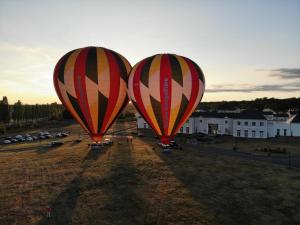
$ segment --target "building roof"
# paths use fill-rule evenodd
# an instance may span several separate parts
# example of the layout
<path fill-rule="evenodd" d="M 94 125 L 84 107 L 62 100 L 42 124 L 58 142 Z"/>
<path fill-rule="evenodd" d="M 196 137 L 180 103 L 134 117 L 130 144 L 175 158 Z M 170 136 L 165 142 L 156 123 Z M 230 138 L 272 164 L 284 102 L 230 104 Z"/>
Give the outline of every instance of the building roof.
<path fill-rule="evenodd" d="M 192 115 L 192 117 L 199 117 L 199 116 L 207 118 L 223 118 L 242 119 L 251 119 L 262 120 L 266 120 L 266 119 L 261 112 L 255 111 L 244 111 L 246 112 L 238 113 L 228 113 L 210 112 L 194 112 Z"/>
<path fill-rule="evenodd" d="M 260 112 L 253 113 L 255 112 L 249 113 L 246 112 L 244 113 L 245 112 L 237 114 L 236 115 L 235 119 L 249 119 L 262 120 L 266 120 L 266 119 L 262 113 Z"/>
<path fill-rule="evenodd" d="M 300 123 L 300 114 L 299 113 L 292 119 L 291 123 Z"/>
<path fill-rule="evenodd" d="M 263 111 L 263 113 L 262 111 L 263 115 L 271 115 L 275 114 L 271 111 Z"/>
<path fill-rule="evenodd" d="M 289 117 L 288 114 L 284 113 L 278 113 L 273 115 L 276 117 Z"/>
<path fill-rule="evenodd" d="M 231 118 L 232 114 L 236 114 L 234 113 L 221 113 L 217 112 L 213 111 L 215 112 L 194 112 L 192 115 L 192 117 L 198 117 L 200 116 L 208 118 L 223 118 L 228 117 L 226 118 Z"/>

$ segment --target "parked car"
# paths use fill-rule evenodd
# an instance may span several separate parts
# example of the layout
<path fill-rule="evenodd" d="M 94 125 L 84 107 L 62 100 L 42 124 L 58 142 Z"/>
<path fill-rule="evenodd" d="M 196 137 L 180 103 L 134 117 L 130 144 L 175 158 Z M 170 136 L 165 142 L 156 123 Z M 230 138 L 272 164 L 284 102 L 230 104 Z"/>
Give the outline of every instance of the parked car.
<path fill-rule="evenodd" d="M 33 141 L 33 138 L 32 137 L 28 137 L 27 136 L 26 141 Z"/>
<path fill-rule="evenodd" d="M 27 138 L 32 136 L 29 134 L 25 134 L 26 139 Z"/>
<path fill-rule="evenodd" d="M 11 139 L 10 141 L 13 143 L 17 143 L 19 141 L 16 139 Z"/>
<path fill-rule="evenodd" d="M 37 136 L 33 136 L 31 137 L 35 140 L 38 140 L 38 137 Z"/>
<path fill-rule="evenodd" d="M 52 141 L 51 143 L 51 147 L 54 147 L 63 145 L 64 143 L 60 141 Z"/>
<path fill-rule="evenodd" d="M 44 131 L 44 135 L 49 135 L 49 132 L 48 131 Z"/>
<path fill-rule="evenodd" d="M 24 142 L 26 140 L 23 138 L 18 138 L 17 140 L 20 142 Z"/>
<path fill-rule="evenodd" d="M 56 137 L 62 137 L 62 134 L 59 132 L 60 133 L 56 133 L 55 136 Z"/>
<path fill-rule="evenodd" d="M 3 144 L 10 144 L 12 142 L 9 140 L 5 140 L 4 139 Z"/>
<path fill-rule="evenodd" d="M 53 138 L 53 136 L 49 134 L 44 136 L 48 137 L 46 138 Z"/>
<path fill-rule="evenodd" d="M 42 135 L 38 137 L 40 138 L 38 139 L 46 139 L 46 137 Z"/>
<path fill-rule="evenodd" d="M 179 149 L 183 149 L 182 148 L 178 143 L 177 145 L 176 141 L 170 141 L 170 144 L 169 144 L 171 148 Z"/>
<path fill-rule="evenodd" d="M 69 135 L 69 134 L 65 132 L 64 132 L 60 134 L 64 137 L 70 136 Z"/>
<path fill-rule="evenodd" d="M 17 135 L 16 134 L 15 139 L 20 139 L 24 137 L 21 135 Z"/>

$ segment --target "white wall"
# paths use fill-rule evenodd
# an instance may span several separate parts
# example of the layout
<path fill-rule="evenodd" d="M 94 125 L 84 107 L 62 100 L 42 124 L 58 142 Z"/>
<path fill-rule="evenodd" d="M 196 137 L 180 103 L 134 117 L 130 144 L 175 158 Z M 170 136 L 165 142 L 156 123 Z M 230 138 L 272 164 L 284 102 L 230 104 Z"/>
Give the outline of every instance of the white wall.
<path fill-rule="evenodd" d="M 137 120 L 137 128 L 150 128 L 150 127 L 146 121 L 141 117 L 138 117 Z"/>
<path fill-rule="evenodd" d="M 178 133 L 191 134 L 195 133 L 195 119 L 194 117 L 190 117 L 182 127 L 182 129 L 180 128 L 178 132 Z"/>
<path fill-rule="evenodd" d="M 276 137 L 277 135 L 277 130 L 279 130 L 279 136 L 291 136 L 291 128 L 290 123 L 283 121 L 268 121 L 268 137 Z M 286 135 L 284 135 L 284 130 L 286 130 Z"/>
<path fill-rule="evenodd" d="M 191 134 L 195 132 L 194 130 L 194 126 L 195 122 L 194 123 L 194 118 L 189 118 L 189 120 L 182 126 L 183 130 L 183 132 L 180 131 L 182 130 L 179 130 L 179 133 L 187 133 L 187 130 L 189 134 Z M 137 128 L 140 129 L 148 128 L 151 129 L 151 128 L 145 120 L 141 117 L 137 117 Z M 188 126 L 188 130 L 187 128 Z"/>
<path fill-rule="evenodd" d="M 276 137 L 278 128 L 280 131 L 280 136 L 284 136 L 284 129 L 286 129 L 286 136 L 293 136 L 300 137 L 300 123 L 291 123 L 284 121 L 274 121 L 260 120 L 242 119 L 220 118 L 206 118 L 201 116 L 199 117 L 191 117 L 182 127 L 182 132 L 179 129 L 179 133 L 183 133 L 187 133 L 187 126 L 188 128 L 189 134 L 196 133 L 203 133 L 208 134 L 208 124 L 218 124 L 218 134 L 222 135 L 226 135 L 225 129 L 227 129 L 228 135 L 232 135 L 238 138 L 237 131 L 240 130 L 240 137 L 245 137 L 245 130 L 248 130 L 248 138 L 252 138 L 252 131 L 255 131 L 255 138 L 263 138 L 272 137 Z M 137 128 L 150 128 L 143 118 L 139 116 L 137 119 Z M 263 133 L 262 137 L 260 135 L 260 131 L 264 132 Z M 255 126 L 252 125 L 252 122 L 255 122 Z M 238 120 L 241 123 L 238 126 Z M 245 125 L 245 122 L 248 122 L 248 125 Z M 260 126 L 260 122 L 264 123 Z"/>
<path fill-rule="evenodd" d="M 232 135 L 232 119 L 230 118 L 206 118 L 201 116 L 196 118 L 195 119 L 195 133 L 203 133 L 208 134 L 208 124 L 217 124 L 218 126 L 217 134 L 224 135 Z"/>
<path fill-rule="evenodd" d="M 300 137 L 300 123 L 291 123 L 291 135 L 296 137 Z"/>
<path fill-rule="evenodd" d="M 247 137 L 245 132 L 249 131 L 248 132 L 248 138 L 267 138 L 267 121 L 265 120 L 244 119 L 243 119 L 234 119 L 233 122 L 233 136 L 238 137 Z M 240 136 L 238 135 L 238 131 L 240 131 Z M 254 121 L 255 125 L 252 124 Z M 247 122 L 249 124 L 244 124 Z M 260 124 L 261 122 L 262 124 L 262 125 Z M 239 123 L 240 121 L 240 125 Z"/>

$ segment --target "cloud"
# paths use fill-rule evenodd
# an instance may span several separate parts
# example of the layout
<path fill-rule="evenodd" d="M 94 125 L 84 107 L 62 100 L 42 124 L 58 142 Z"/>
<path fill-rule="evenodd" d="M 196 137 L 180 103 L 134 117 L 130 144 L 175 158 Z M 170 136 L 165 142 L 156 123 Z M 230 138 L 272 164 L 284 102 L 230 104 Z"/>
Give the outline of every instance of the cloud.
<path fill-rule="evenodd" d="M 277 77 L 281 79 L 300 79 L 300 68 L 281 68 L 277 69 L 271 70 L 271 74 L 269 76 L 273 77 Z"/>
<path fill-rule="evenodd" d="M 261 92 L 289 92 L 300 91 L 300 82 L 295 82 L 291 83 L 285 84 L 263 85 L 256 85 L 244 84 L 236 85 L 232 84 L 224 85 L 216 84 L 218 85 L 211 85 L 211 88 L 206 89 L 206 92 L 212 93 L 225 92 L 238 92 L 242 93 Z"/>

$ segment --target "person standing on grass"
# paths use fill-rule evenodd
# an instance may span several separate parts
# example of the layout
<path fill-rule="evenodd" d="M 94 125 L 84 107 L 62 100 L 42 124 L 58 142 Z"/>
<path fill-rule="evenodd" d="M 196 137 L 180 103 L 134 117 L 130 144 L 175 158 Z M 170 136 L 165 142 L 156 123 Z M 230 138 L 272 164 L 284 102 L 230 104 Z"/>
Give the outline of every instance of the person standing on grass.
<path fill-rule="evenodd" d="M 51 217 L 51 213 L 52 209 L 50 206 L 47 206 L 46 209 L 46 217 L 49 218 Z"/>

